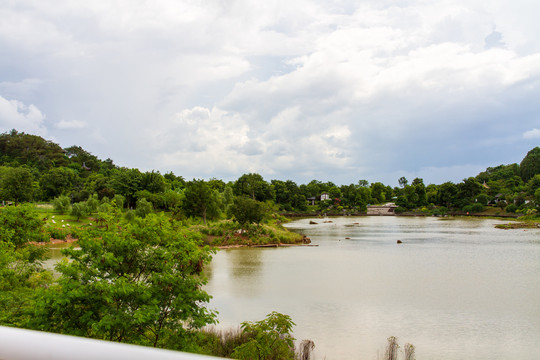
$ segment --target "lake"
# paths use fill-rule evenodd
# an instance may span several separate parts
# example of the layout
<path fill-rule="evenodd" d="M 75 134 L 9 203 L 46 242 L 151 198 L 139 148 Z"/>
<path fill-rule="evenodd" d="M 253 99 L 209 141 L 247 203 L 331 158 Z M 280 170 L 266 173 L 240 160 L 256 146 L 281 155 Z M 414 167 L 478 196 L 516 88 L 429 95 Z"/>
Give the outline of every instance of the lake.
<path fill-rule="evenodd" d="M 261 248 L 221 250 L 216 254 L 207 270 L 208 282 L 206 289 L 213 297 L 210 307 L 219 311 L 220 327 L 236 326 L 244 320 L 260 320 L 273 310 L 290 315 L 295 323 L 294 334 L 297 339 L 312 339 L 316 345 L 316 359 L 376 359 L 384 354 L 386 338 L 396 335 L 401 346 L 409 342 L 416 347 L 416 359 L 478 359 L 536 359 L 540 337 L 540 230 L 495 230 L 494 225 L 503 221 L 488 219 L 460 218 L 453 219 L 426 217 L 339 217 L 313 220 L 319 223 L 311 226 L 308 218 L 286 224 L 289 229 L 309 236 L 318 247 Z"/>

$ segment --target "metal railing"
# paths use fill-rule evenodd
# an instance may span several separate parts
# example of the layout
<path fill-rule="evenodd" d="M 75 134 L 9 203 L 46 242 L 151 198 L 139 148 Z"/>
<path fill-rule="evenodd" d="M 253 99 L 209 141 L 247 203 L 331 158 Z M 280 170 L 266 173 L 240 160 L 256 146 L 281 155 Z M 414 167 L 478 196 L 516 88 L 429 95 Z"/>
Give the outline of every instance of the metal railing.
<path fill-rule="evenodd" d="M 153 348 L 105 341 L 29 330 L 0 326 L 0 360 L 93 360 L 97 359 L 134 360 L 215 360 L 219 358 L 200 355 Z"/>

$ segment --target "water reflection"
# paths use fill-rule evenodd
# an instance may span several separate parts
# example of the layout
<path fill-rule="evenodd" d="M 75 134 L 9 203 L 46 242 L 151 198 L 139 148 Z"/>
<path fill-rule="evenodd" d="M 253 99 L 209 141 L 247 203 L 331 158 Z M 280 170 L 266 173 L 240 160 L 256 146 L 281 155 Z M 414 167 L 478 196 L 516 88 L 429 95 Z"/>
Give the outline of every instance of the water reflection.
<path fill-rule="evenodd" d="M 233 265 L 231 270 L 231 274 L 233 278 L 253 277 L 258 277 L 260 273 L 262 265 L 262 261 L 261 259 L 263 252 L 257 249 L 241 248 L 242 249 L 230 250 L 228 252 L 229 260 Z"/>

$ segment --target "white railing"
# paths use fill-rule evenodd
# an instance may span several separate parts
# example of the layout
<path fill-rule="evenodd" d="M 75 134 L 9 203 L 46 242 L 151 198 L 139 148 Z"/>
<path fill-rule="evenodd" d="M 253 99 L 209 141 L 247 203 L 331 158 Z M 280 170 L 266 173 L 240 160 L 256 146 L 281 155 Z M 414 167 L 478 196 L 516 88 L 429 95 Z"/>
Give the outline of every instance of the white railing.
<path fill-rule="evenodd" d="M 62 335 L 44 332 L 5 327 L 0 326 L 0 360 L 93 360 L 97 359 L 132 360 L 214 360 L 219 358 L 140 346 Z"/>

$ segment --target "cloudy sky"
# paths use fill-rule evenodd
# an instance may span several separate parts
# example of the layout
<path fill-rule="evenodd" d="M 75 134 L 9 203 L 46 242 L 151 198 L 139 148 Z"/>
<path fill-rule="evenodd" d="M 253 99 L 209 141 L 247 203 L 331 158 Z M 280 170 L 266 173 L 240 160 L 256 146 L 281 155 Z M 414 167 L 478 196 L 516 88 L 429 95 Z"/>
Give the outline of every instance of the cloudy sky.
<path fill-rule="evenodd" d="M 422 177 L 426 183 L 458 182 L 491 166 L 519 162 L 529 150 L 540 144 L 540 2 L 536 0 L 327 0 L 205 0 L 101 0 L 87 1 L 57 0 L 0 0 L 0 133 L 13 129 L 43 136 L 65 147 L 77 144 L 102 159 L 112 158 L 117 165 L 174 173 L 189 179 L 215 177 L 231 181 L 248 172 L 259 172 L 266 180 L 279 179 L 306 183 L 313 179 L 348 184 L 364 179 L 396 186 L 398 177 Z"/>

